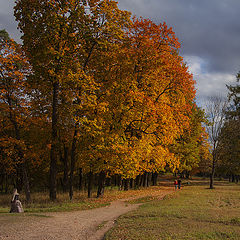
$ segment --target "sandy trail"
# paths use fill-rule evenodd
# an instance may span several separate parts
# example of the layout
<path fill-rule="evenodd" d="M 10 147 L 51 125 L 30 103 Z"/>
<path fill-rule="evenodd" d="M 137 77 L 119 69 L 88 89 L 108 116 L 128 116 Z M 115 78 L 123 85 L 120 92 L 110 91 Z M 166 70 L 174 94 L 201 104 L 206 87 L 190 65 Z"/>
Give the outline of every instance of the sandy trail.
<path fill-rule="evenodd" d="M 0 215 L 0 239 L 3 240 L 42 240 L 50 240 L 54 239 L 63 240 L 102 240 L 106 232 L 113 227 L 115 220 L 120 216 L 130 211 L 137 209 L 140 204 L 129 204 L 124 201 L 132 199 L 124 199 L 112 202 L 109 206 L 95 209 L 71 212 L 63 212 L 40 214 L 50 217 L 42 217 L 30 216 L 24 217 L 18 216 L 13 219 L 10 219 Z M 166 195 L 173 192 L 169 190 L 159 192 L 159 199 L 162 199 Z"/>

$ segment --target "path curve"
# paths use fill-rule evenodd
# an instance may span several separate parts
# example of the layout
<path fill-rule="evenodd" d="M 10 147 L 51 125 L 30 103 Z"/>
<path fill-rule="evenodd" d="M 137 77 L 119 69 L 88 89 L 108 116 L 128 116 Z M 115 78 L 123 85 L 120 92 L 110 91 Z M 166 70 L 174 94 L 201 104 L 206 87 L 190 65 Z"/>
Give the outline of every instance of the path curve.
<path fill-rule="evenodd" d="M 56 240 L 54 239 L 61 240 L 102 240 L 106 232 L 113 227 L 115 220 L 120 216 L 130 211 L 137 209 L 140 204 L 129 204 L 125 202 L 132 199 L 123 199 L 112 202 L 109 206 L 89 210 L 70 212 L 65 212 L 49 213 L 43 214 L 50 217 L 25 217 L 23 221 L 15 221 L 8 224 L 3 222 L 5 218 L 0 216 L 0 240 Z M 168 194 L 172 193 L 172 191 L 160 191 L 158 199 L 161 199 Z M 16 219 L 18 219 L 17 215 Z"/>

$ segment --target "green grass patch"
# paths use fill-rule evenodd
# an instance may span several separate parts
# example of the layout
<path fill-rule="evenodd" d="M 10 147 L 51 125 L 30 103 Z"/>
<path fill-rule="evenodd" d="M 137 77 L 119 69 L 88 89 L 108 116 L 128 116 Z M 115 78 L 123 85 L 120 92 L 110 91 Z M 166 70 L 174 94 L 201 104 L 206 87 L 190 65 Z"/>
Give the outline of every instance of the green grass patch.
<path fill-rule="evenodd" d="M 216 183 L 216 188 L 212 190 L 208 189 L 206 183 L 197 182 L 195 186 L 193 181 L 189 186 L 184 187 L 184 189 L 166 197 L 162 200 L 154 200 L 143 205 L 137 210 L 119 218 L 115 227 L 107 233 L 106 240 L 124 239 L 125 240 L 147 239 L 151 240 L 158 239 L 175 239 L 179 240 L 184 239 L 232 239 L 240 239 L 240 193 L 239 195 L 240 186 L 223 182 Z"/>

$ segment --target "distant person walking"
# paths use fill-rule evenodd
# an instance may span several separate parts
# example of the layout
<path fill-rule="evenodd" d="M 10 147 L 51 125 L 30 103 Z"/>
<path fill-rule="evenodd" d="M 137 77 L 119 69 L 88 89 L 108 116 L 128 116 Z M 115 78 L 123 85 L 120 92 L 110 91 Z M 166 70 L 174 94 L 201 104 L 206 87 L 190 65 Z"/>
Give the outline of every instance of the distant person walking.
<path fill-rule="evenodd" d="M 177 190 L 178 186 L 178 181 L 176 179 L 174 182 L 175 190 Z"/>
<path fill-rule="evenodd" d="M 179 189 L 181 189 L 181 180 L 179 179 L 177 180 L 178 188 Z"/>

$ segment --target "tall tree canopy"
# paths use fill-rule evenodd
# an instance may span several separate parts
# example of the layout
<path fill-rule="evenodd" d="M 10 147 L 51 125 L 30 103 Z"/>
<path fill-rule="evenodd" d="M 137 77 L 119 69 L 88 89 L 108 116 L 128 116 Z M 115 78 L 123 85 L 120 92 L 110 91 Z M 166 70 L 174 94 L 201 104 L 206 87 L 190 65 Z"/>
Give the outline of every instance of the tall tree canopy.
<path fill-rule="evenodd" d="M 28 92 L 31 105 L 31 117 L 39 119 L 37 131 L 41 137 L 40 146 L 46 146 L 43 156 L 46 160 L 43 165 L 44 171 L 49 170 L 50 180 L 50 199 L 56 200 L 57 175 L 63 174 L 63 184 L 65 188 L 69 182 L 69 195 L 72 199 L 74 174 L 77 167 L 89 175 L 89 197 L 91 193 L 91 178 L 93 174 L 99 174 L 99 196 L 102 191 L 102 180 L 107 176 L 119 175 L 124 179 L 134 179 L 141 174 L 156 173 L 169 169 L 173 171 L 180 168 L 190 170 L 198 165 L 199 157 L 206 150 L 204 130 L 201 126 L 203 119 L 202 113 L 195 105 L 194 101 L 195 95 L 194 80 L 182 58 L 179 53 L 180 44 L 172 29 L 164 23 L 156 24 L 148 19 L 138 18 L 131 18 L 131 13 L 118 9 L 117 2 L 110 0 L 50 0 L 16 0 L 15 15 L 22 33 L 23 46 L 32 68 L 32 73 L 27 78 Z M 183 146 L 185 142 L 198 149 L 188 154 Z M 182 155 L 174 150 L 179 149 L 186 152 Z"/>

